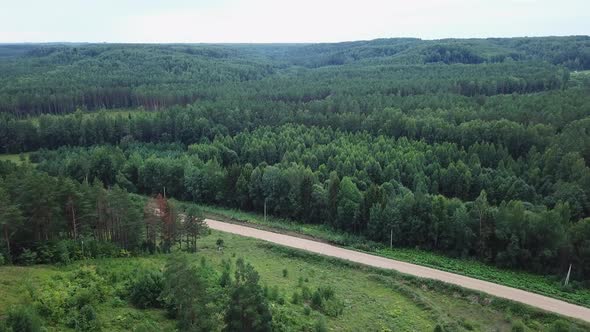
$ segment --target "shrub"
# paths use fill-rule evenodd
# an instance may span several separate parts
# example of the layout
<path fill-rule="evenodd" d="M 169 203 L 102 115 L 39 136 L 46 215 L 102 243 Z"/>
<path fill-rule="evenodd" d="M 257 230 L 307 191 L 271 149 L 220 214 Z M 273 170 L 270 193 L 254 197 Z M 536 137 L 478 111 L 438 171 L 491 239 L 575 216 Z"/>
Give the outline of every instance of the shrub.
<path fill-rule="evenodd" d="M 54 262 L 54 250 L 53 246 L 47 244 L 43 244 L 37 248 L 37 252 L 39 253 L 38 262 L 41 263 L 45 264 L 49 264 Z"/>
<path fill-rule="evenodd" d="M 551 332 L 567 332 L 571 331 L 570 326 L 566 321 L 562 320 L 556 320 L 551 326 L 549 330 Z"/>
<path fill-rule="evenodd" d="M 161 307 L 162 303 L 160 297 L 164 287 L 164 279 L 162 274 L 158 271 L 142 271 L 137 279 L 133 280 L 129 286 L 129 295 L 132 303 L 139 308 L 156 308 Z"/>
<path fill-rule="evenodd" d="M 286 268 L 282 270 L 282 274 L 284 278 L 288 277 L 288 271 Z"/>
<path fill-rule="evenodd" d="M 231 274 L 229 269 L 224 269 L 222 272 L 219 283 L 220 283 L 220 286 L 224 288 L 230 285 L 231 283 Z"/>
<path fill-rule="evenodd" d="M 95 310 L 93 306 L 88 303 L 81 308 L 77 318 L 75 327 L 77 331 L 94 331 L 99 330 L 99 326 Z"/>
<path fill-rule="evenodd" d="M 37 253 L 28 249 L 25 248 L 21 254 L 20 255 L 18 260 L 21 264 L 26 265 L 32 265 L 36 263 L 37 257 Z"/>
<path fill-rule="evenodd" d="M 327 315 L 331 317 L 336 317 L 342 314 L 344 307 L 343 303 L 339 301 L 334 298 L 332 298 L 328 300 L 325 300 L 323 306 L 322 311 Z"/>
<path fill-rule="evenodd" d="M 304 284 L 303 277 L 299 277 L 298 280 L 298 287 L 303 287 Z"/>
<path fill-rule="evenodd" d="M 311 293 L 310 289 L 306 286 L 303 286 L 302 289 L 302 297 L 305 301 L 309 301 L 311 298 Z"/>
<path fill-rule="evenodd" d="M 328 330 L 327 324 L 325 319 L 323 316 L 319 318 L 314 325 L 313 331 L 316 332 L 327 332 Z"/>
<path fill-rule="evenodd" d="M 5 264 L 6 262 L 6 261 L 3 254 L 1 252 L 0 255 L 0 266 Z"/>
<path fill-rule="evenodd" d="M 336 299 L 334 290 L 330 287 L 319 287 L 312 295 L 311 300 L 311 304 L 312 308 L 316 310 L 321 311 L 327 315 L 333 317 L 339 316 L 342 312 L 344 307 L 343 303 L 337 299 Z"/>
<path fill-rule="evenodd" d="M 120 254 L 120 249 L 113 243 L 105 241 L 100 241 L 90 238 L 84 240 L 84 244 L 83 253 L 85 257 L 95 258 L 99 258 L 118 257 Z"/>
<path fill-rule="evenodd" d="M 319 286 L 318 291 L 325 300 L 327 300 L 333 298 L 335 293 L 332 287 L 327 286 L 329 287 L 320 287 Z"/>
<path fill-rule="evenodd" d="M 514 332 L 525 332 L 525 325 L 520 321 L 516 321 L 512 326 L 511 331 Z"/>
<path fill-rule="evenodd" d="M 300 296 L 299 292 L 295 291 L 292 296 L 291 303 L 295 304 L 299 304 L 301 301 L 301 294 Z"/>
<path fill-rule="evenodd" d="M 32 332 L 41 331 L 41 321 L 36 312 L 29 308 L 19 307 L 10 311 L 6 319 L 6 326 L 10 329 L 8 330 L 23 332 Z"/>
<path fill-rule="evenodd" d="M 69 279 L 79 287 L 78 293 L 74 298 L 77 304 L 78 308 L 80 308 L 86 304 L 104 301 L 110 289 L 107 284 L 105 279 L 97 273 L 95 267 L 91 266 L 82 266 L 74 272 Z"/>
<path fill-rule="evenodd" d="M 323 307 L 323 299 L 321 294 L 317 289 L 313 294 L 311 298 L 311 307 L 317 310 L 321 310 Z"/>
<path fill-rule="evenodd" d="M 311 313 L 311 308 L 307 305 L 305 305 L 304 308 L 304 315 L 309 316 Z"/>
<path fill-rule="evenodd" d="M 66 241 L 60 241 L 56 244 L 55 248 L 54 257 L 54 263 L 68 264 L 71 262 L 70 247 Z"/>
<path fill-rule="evenodd" d="M 268 299 L 272 301 L 274 301 L 278 300 L 279 296 L 279 290 L 278 286 L 271 287 L 268 293 Z"/>

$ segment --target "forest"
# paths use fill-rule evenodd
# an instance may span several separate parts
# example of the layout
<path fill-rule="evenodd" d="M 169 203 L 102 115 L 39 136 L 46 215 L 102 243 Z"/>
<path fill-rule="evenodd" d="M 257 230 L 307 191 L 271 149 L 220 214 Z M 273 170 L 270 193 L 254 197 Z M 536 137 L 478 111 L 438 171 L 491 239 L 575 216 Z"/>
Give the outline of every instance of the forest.
<path fill-rule="evenodd" d="M 82 238 L 91 257 L 127 255 L 139 252 L 166 252 L 175 245 L 195 250 L 194 240 L 203 232 L 200 213 L 176 205 L 169 198 L 263 213 L 302 223 L 319 224 L 387 245 L 432 251 L 450 256 L 473 259 L 504 268 L 563 277 L 570 266 L 575 287 L 588 288 L 590 282 L 590 36 L 566 37 L 422 40 L 403 38 L 329 44 L 168 44 L 162 45 L 72 44 L 0 45 L 0 153 L 22 155 L 19 162 L 0 161 L 0 224 L 2 228 L 2 261 L 24 264 L 75 260 Z M 184 217 L 193 222 L 177 222 Z"/>

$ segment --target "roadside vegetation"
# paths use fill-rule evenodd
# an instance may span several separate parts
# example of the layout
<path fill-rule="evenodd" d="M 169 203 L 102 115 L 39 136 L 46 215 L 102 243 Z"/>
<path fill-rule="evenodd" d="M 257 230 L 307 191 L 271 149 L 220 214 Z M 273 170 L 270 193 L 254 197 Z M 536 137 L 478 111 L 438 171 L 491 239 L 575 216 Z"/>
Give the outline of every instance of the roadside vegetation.
<path fill-rule="evenodd" d="M 356 236 L 330 228 L 324 225 L 304 224 L 289 220 L 267 217 L 266 222 L 263 215 L 236 210 L 205 205 L 198 205 L 206 217 L 229 222 L 244 223 L 250 226 L 286 233 L 291 235 L 308 237 L 333 244 L 381 256 L 447 271 L 464 275 L 537 293 L 569 302 L 590 307 L 590 290 L 574 282 L 564 287 L 565 276 L 543 276 L 520 271 L 502 269 L 470 259 L 454 258 L 428 251 L 408 248 L 390 247 L 381 243 L 374 242 L 360 236 Z"/>
<path fill-rule="evenodd" d="M 196 254 L 177 253 L 124 258 L 111 258 L 80 260 L 67 265 L 39 265 L 27 267 L 12 266 L 0 267 L 0 289 L 4 295 L 0 300 L 0 315 L 13 317 L 4 323 L 11 324 L 17 317 L 28 324 L 54 330 L 101 331 L 172 331 L 176 329 L 197 331 L 246 330 L 233 324 L 236 299 L 245 292 L 254 292 L 260 299 L 256 301 L 259 327 L 253 331 L 266 331 L 268 326 L 274 331 L 319 331 L 326 330 L 349 331 L 368 330 L 391 331 L 515 331 L 522 327 L 526 331 L 551 331 L 564 327 L 571 331 L 586 331 L 589 326 L 485 295 L 438 283 L 399 275 L 393 272 L 375 269 L 273 245 L 260 241 L 214 231 L 199 240 L 199 248 Z M 223 248 L 218 247 L 218 239 L 223 240 Z"/>

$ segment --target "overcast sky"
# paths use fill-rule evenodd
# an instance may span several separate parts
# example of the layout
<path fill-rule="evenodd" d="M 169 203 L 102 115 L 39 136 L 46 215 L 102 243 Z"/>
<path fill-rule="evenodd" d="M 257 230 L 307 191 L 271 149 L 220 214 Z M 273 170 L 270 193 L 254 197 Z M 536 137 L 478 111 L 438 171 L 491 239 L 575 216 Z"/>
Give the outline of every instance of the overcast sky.
<path fill-rule="evenodd" d="M 0 0 L 0 42 L 54 42 L 58 41 L 85 42 L 329 42 L 394 37 L 417 37 L 425 39 L 479 37 L 537 36 L 558 35 L 590 35 L 590 0 L 359 0 L 144 0 Z"/>

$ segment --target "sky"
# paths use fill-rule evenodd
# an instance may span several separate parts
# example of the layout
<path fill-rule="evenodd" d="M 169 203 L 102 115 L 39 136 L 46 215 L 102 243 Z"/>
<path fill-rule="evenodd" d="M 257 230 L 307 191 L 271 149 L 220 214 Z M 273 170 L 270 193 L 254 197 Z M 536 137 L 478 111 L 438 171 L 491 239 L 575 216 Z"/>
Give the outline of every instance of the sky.
<path fill-rule="evenodd" d="M 590 35 L 590 0 L 349 0 L 117 0 L 0 0 L 0 43 L 29 42 L 124 42 L 147 43 L 208 43 L 333 42 L 398 37 L 416 37 L 424 39 L 490 37 Z"/>

